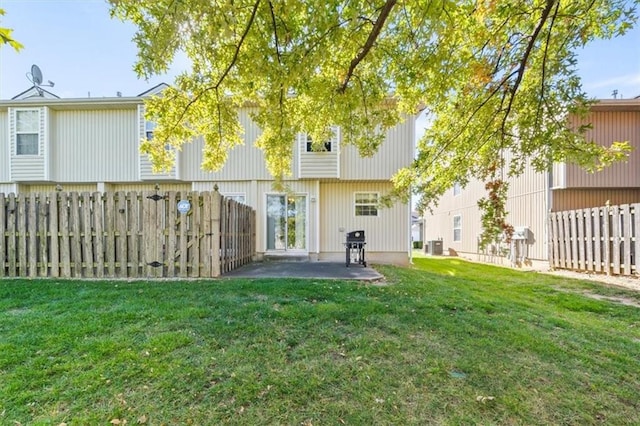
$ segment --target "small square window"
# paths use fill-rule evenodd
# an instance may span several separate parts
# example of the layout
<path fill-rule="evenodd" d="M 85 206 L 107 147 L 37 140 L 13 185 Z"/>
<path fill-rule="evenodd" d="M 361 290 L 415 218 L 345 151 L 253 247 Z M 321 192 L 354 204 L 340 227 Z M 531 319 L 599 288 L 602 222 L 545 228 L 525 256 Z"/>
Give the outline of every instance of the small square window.
<path fill-rule="evenodd" d="M 364 192 L 360 193 L 355 193 L 355 216 L 378 216 L 378 193 L 372 192 Z"/>
<path fill-rule="evenodd" d="M 332 150 L 332 145 L 331 141 L 325 141 L 322 148 L 316 148 L 314 149 L 313 145 L 313 141 L 311 137 L 307 135 L 306 140 L 306 152 L 331 152 Z"/>

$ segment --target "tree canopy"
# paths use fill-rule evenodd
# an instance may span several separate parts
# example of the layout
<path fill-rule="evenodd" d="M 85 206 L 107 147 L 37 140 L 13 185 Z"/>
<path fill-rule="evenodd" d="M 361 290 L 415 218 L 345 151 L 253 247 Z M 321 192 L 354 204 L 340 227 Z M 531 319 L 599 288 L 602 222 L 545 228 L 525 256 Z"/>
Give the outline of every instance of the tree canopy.
<path fill-rule="evenodd" d="M 21 50 L 23 46 L 19 42 L 12 38 L 12 34 L 13 30 L 5 27 L 0 27 L 0 47 L 5 44 L 7 44 L 17 51 Z M 6 15 L 4 9 L 0 8 L 0 16 Z"/>
<path fill-rule="evenodd" d="M 629 147 L 620 142 L 607 147 L 584 139 L 584 129 L 569 129 L 566 116 L 585 113 L 589 103 L 576 72 L 576 51 L 591 40 L 621 35 L 635 24 L 638 1 L 614 0 L 348 0 L 111 0 L 113 16 L 133 22 L 138 28 L 135 38 L 140 53 L 134 69 L 143 77 L 168 71 L 176 52 L 183 52 L 191 61 L 191 70 L 180 75 L 164 95 L 147 101 L 147 113 L 158 121 L 154 139 L 142 146 L 157 167 L 168 167 L 172 153 L 163 148 L 167 142 L 177 148 L 199 134 L 205 138 L 203 168 L 216 171 L 223 166 L 228 152 L 242 140 L 237 110 L 248 103 L 257 107 L 253 118 L 264 131 L 256 143 L 265 152 L 268 170 L 277 178 L 289 175 L 296 133 L 308 132 L 314 141 L 326 140 L 333 124 L 341 127 L 342 143 L 355 145 L 364 156 L 373 154 L 383 139 L 384 130 L 426 108 L 432 124 L 418 144 L 419 153 L 414 163 L 394 176 L 394 196 L 407 199 L 412 190 L 423 195 L 423 207 L 432 203 L 456 181 L 463 184 L 474 178 L 490 181 L 520 173 L 529 165 L 545 171 L 553 161 L 568 161 L 594 170 L 624 157 Z"/>

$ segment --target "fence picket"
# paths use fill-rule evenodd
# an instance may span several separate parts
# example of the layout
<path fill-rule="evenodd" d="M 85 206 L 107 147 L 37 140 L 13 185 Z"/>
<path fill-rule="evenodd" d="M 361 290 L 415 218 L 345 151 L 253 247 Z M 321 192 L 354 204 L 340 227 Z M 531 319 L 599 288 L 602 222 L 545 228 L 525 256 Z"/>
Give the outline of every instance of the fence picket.
<path fill-rule="evenodd" d="M 83 276 L 88 277 L 94 277 L 93 269 L 94 267 L 93 256 L 93 241 L 92 237 L 93 233 L 92 220 L 92 201 L 89 193 L 84 191 L 81 195 L 80 213 L 81 221 L 81 234 L 80 232 L 83 260 Z"/>
<path fill-rule="evenodd" d="M 632 233 L 631 210 L 631 206 L 627 204 L 620 206 L 621 214 L 621 224 L 622 228 L 621 237 L 621 245 L 620 249 L 622 258 L 621 261 L 621 265 L 626 276 L 631 274 Z"/>
<path fill-rule="evenodd" d="M 48 196 L 45 194 L 40 194 L 38 205 L 38 235 L 37 239 L 39 256 L 39 264 L 40 266 L 38 275 L 44 277 L 48 276 L 48 270 L 49 266 L 48 261 L 48 249 L 49 245 L 48 240 L 47 220 L 48 216 Z"/>
<path fill-rule="evenodd" d="M 17 229 L 17 202 L 15 194 L 11 193 L 8 198 L 7 219 L 7 245 L 8 267 L 8 271 L 7 275 L 10 277 L 14 277 L 18 275 L 17 266 L 18 253 L 17 252 L 17 237 L 16 233 Z"/>
<path fill-rule="evenodd" d="M 633 273 L 640 276 L 640 203 L 632 205 L 633 213 L 633 238 L 634 242 L 633 249 L 634 247 L 632 263 L 634 264 L 634 269 Z"/>
<path fill-rule="evenodd" d="M 59 197 L 57 192 L 55 192 L 50 194 L 48 209 L 49 235 L 50 235 L 49 244 L 50 276 L 55 277 L 60 276 L 60 269 L 59 256 L 60 258 L 59 247 L 60 238 L 59 233 L 59 220 L 58 216 L 59 210 Z"/>
<path fill-rule="evenodd" d="M 78 277 L 82 277 L 82 266 L 81 243 L 80 212 L 80 208 L 79 193 L 71 193 L 71 204 L 70 219 L 72 232 L 71 243 L 71 252 L 73 271 L 73 276 Z"/>
<path fill-rule="evenodd" d="M 5 277 L 8 259 L 7 245 L 6 243 L 8 235 L 6 231 L 6 210 L 5 208 L 6 204 L 5 193 L 0 193 L 0 213 L 0 277 Z"/>
<path fill-rule="evenodd" d="M 61 231 L 61 241 L 60 262 L 62 266 L 62 271 L 61 276 L 68 278 L 71 277 L 71 261 L 70 246 L 69 209 L 69 199 L 67 193 L 61 193 L 59 204 L 58 203 L 60 225 L 59 228 Z"/>
<path fill-rule="evenodd" d="M 94 206 L 94 224 L 95 236 L 94 240 L 95 248 L 94 252 L 95 254 L 95 275 L 99 278 L 103 278 L 105 274 L 104 251 L 104 206 L 102 194 L 98 192 L 94 192 L 92 195 Z"/>
<path fill-rule="evenodd" d="M 128 276 L 134 278 L 139 277 L 140 273 L 141 246 L 140 241 L 142 225 L 141 224 L 141 200 L 137 192 L 130 192 L 127 194 L 130 209 L 128 218 L 129 228 L 128 245 L 127 243 L 129 269 Z"/>
<path fill-rule="evenodd" d="M 594 270 L 593 257 L 594 248 L 593 233 L 593 211 L 587 208 L 583 210 L 585 217 L 585 247 L 586 257 L 585 270 L 592 271 Z"/>

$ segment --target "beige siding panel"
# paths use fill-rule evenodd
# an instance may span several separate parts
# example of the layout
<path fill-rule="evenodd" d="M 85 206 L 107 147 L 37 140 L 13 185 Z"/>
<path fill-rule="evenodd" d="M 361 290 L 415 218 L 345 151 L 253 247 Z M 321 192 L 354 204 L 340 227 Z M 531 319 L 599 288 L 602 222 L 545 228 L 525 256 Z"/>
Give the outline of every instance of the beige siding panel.
<path fill-rule="evenodd" d="M 10 178 L 9 143 L 8 116 L 7 111 L 0 111 L 0 182 L 8 182 Z"/>
<path fill-rule="evenodd" d="M 391 178 L 400 168 L 409 166 L 414 157 L 415 117 L 406 117 L 405 121 L 397 126 L 388 130 L 384 141 L 377 152 L 372 157 L 362 158 L 354 146 L 342 146 L 340 154 L 340 179 L 345 180 L 358 180 L 362 179 L 377 180 L 386 180 Z"/>
<path fill-rule="evenodd" d="M 52 154 L 53 164 L 53 180 L 60 182 L 125 182 L 138 180 L 138 138 L 137 115 L 135 109 L 111 110 L 71 110 L 57 111 L 52 136 L 51 146 L 55 147 Z"/>
<path fill-rule="evenodd" d="M 229 152 L 226 163 L 219 172 L 206 172 L 202 170 L 202 152 L 205 144 L 201 137 L 192 142 L 184 145 L 181 153 L 180 166 L 182 179 L 192 181 L 213 181 L 246 180 L 254 179 L 261 180 L 268 180 L 272 179 L 265 166 L 264 153 L 253 145 L 261 133 L 260 128 L 251 119 L 249 115 L 250 110 L 241 110 L 240 115 L 240 122 L 244 129 L 244 145 L 237 146 Z"/>
<path fill-rule="evenodd" d="M 559 211 L 572 210 L 593 207 L 600 207 L 605 206 L 608 201 L 610 206 L 625 204 L 631 204 L 640 202 L 640 186 L 639 188 L 617 189 L 577 189 L 555 190 L 552 196 L 553 202 L 552 211 Z"/>
<path fill-rule="evenodd" d="M 32 193 L 41 193 L 56 192 L 57 184 L 38 184 L 34 185 L 25 185 L 21 187 L 21 192 Z M 97 191 L 95 184 L 66 184 L 61 186 L 63 192 L 93 192 Z"/>
<path fill-rule="evenodd" d="M 115 192 L 119 191 L 128 192 L 156 191 L 156 184 L 150 182 L 148 183 L 133 183 L 111 184 L 106 189 L 110 192 Z M 161 182 L 157 184 L 158 192 L 177 191 L 191 191 L 191 184 L 187 183 L 177 183 Z"/>
<path fill-rule="evenodd" d="M 587 139 L 595 141 L 600 144 L 609 145 L 616 141 L 627 141 L 635 148 L 629 157 L 627 162 L 615 164 L 599 172 L 593 173 L 588 173 L 574 165 L 567 165 L 566 180 L 566 188 L 595 188 L 614 187 L 619 188 L 640 187 L 640 111 L 597 111 L 590 114 L 589 119 L 593 127 L 587 134 Z"/>
<path fill-rule="evenodd" d="M 365 250 L 375 252 L 408 252 L 410 241 L 409 216 L 409 207 L 405 204 L 397 203 L 393 207 L 380 209 L 378 217 L 355 217 L 354 194 L 358 192 L 379 192 L 382 196 L 393 188 L 389 182 L 363 182 L 361 183 L 320 183 L 320 252 L 327 252 L 344 253 L 344 244 L 346 237 L 346 233 L 357 230 L 364 230 L 367 244 Z"/>

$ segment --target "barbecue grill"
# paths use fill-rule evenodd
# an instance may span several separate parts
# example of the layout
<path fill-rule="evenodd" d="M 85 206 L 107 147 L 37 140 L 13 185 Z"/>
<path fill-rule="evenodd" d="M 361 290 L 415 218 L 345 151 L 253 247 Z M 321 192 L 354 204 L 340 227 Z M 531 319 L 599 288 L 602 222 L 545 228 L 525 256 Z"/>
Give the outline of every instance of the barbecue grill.
<path fill-rule="evenodd" d="M 364 246 L 366 245 L 365 238 L 365 234 L 363 230 L 348 232 L 347 235 L 345 244 L 346 252 L 346 268 L 352 263 L 357 263 L 362 265 L 366 267 L 365 255 L 365 251 Z"/>

